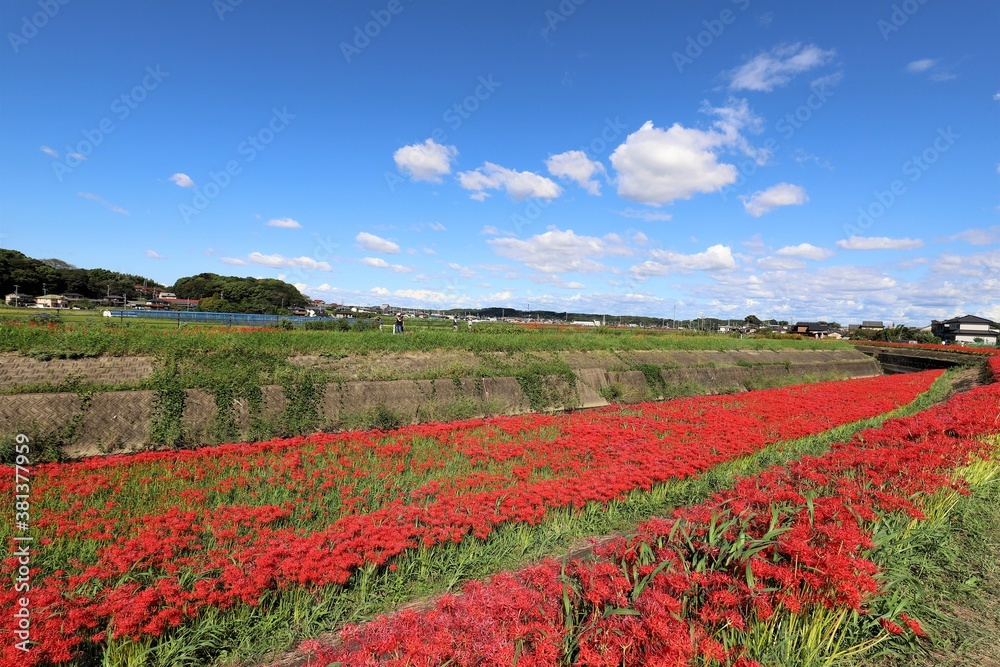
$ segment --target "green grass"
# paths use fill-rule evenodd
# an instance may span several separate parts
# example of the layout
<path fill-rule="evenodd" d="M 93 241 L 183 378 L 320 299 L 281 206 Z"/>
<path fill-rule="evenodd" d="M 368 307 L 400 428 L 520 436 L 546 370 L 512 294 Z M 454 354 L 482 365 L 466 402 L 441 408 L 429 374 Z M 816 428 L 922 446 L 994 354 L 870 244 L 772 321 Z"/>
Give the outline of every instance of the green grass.
<path fill-rule="evenodd" d="M 849 344 L 833 341 L 740 338 L 715 334 L 698 335 L 650 330 L 604 328 L 576 329 L 571 327 L 530 329 L 526 327 L 501 323 L 477 324 L 473 331 L 452 332 L 449 325 L 429 320 L 411 320 L 407 322 L 408 334 L 400 336 L 378 331 L 350 332 L 294 330 L 246 332 L 215 325 L 184 324 L 179 328 L 173 323 L 151 320 L 135 320 L 120 322 L 116 319 L 73 314 L 64 316 L 64 325 L 55 327 L 3 325 L 0 329 L 0 351 L 15 351 L 29 355 L 125 356 L 129 355 L 198 354 L 234 351 L 246 353 L 267 352 L 285 356 L 300 354 L 363 355 L 375 352 L 406 352 L 442 350 L 461 350 L 473 352 L 493 352 L 629 350 L 846 349 Z M 24 309 L 14 312 L 0 309 L 0 322 L 26 317 Z"/>
<path fill-rule="evenodd" d="M 970 495 L 943 494 L 944 507 L 929 521 L 919 525 L 885 557 L 884 568 L 893 585 L 889 604 L 905 604 L 910 614 L 920 620 L 930 638 L 917 642 L 897 639 L 872 651 L 862 658 L 841 663 L 842 667 L 874 667 L 989 666 L 998 664 L 1000 653 L 1000 477 L 995 459 L 991 465 L 993 477 L 980 484 L 973 484 Z M 1000 436 L 992 439 L 1000 454 Z"/>

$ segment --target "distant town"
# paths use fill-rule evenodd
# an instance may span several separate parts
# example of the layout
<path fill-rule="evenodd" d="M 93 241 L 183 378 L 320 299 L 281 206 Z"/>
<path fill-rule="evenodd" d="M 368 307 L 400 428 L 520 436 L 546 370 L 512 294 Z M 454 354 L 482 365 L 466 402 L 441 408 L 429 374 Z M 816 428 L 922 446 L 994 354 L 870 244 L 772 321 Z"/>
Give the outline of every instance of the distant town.
<path fill-rule="evenodd" d="M 837 322 L 791 322 L 780 320 L 762 320 L 752 315 L 740 320 L 705 317 L 681 320 L 630 315 L 616 315 L 524 310 L 494 307 L 477 309 L 422 309 L 388 304 L 356 305 L 329 303 L 319 299 L 308 299 L 306 305 L 287 308 L 272 316 L 280 318 L 283 314 L 298 318 L 373 318 L 400 313 L 406 318 L 449 319 L 459 318 L 464 321 L 481 322 L 531 323 L 543 325 L 568 325 L 582 327 L 620 327 L 688 330 L 742 335 L 779 334 L 821 339 L 844 339 L 889 340 L 966 345 L 997 345 L 1000 338 L 1000 324 L 985 318 L 969 314 L 940 321 L 934 319 L 925 327 L 910 327 L 874 320 L 844 325 Z M 171 292 L 160 291 L 147 298 L 129 299 L 125 296 L 108 293 L 104 298 L 89 299 L 78 293 L 32 295 L 16 291 L 5 295 L 6 306 L 47 310 L 104 308 L 106 316 L 112 316 L 111 310 L 177 312 L 200 311 L 201 299 L 182 298 Z"/>

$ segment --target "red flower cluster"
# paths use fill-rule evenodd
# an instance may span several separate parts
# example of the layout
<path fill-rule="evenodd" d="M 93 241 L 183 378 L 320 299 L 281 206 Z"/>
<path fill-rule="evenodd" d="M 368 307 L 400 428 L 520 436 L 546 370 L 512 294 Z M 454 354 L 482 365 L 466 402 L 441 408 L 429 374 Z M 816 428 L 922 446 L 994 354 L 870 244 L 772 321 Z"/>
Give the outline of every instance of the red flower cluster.
<path fill-rule="evenodd" d="M 747 630 L 779 613 L 797 613 L 814 606 L 860 610 L 879 590 L 878 571 L 865 554 L 872 549 L 872 530 L 881 517 L 900 512 L 920 520 L 919 500 L 944 488 L 963 489 L 950 472 L 990 450 L 979 437 L 1000 432 L 1000 384 L 991 384 L 951 398 L 948 402 L 908 418 L 889 420 L 882 428 L 866 430 L 820 457 L 809 457 L 739 481 L 734 488 L 717 494 L 704 503 L 678 510 L 671 519 L 654 520 L 640 526 L 637 538 L 616 540 L 595 550 L 596 559 L 552 560 L 466 587 L 461 595 L 445 597 L 428 613 L 405 612 L 342 630 L 340 645 L 326 648 L 312 642 L 313 664 L 341 663 L 347 666 L 512 665 L 552 665 L 568 657 L 580 665 L 682 665 L 697 659 L 743 667 L 757 665 L 743 645 Z M 898 619 L 879 619 L 886 632 L 924 634 L 918 622 L 902 613 Z M 1000 355 L 990 360 L 994 372 L 1000 372 Z"/>
<path fill-rule="evenodd" d="M 911 349 L 915 348 L 959 353 L 990 355 L 995 355 L 1000 354 L 1000 350 L 996 348 L 956 345 L 949 345 L 925 343 L 909 343 L 878 341 L 856 340 L 858 341 L 850 341 L 855 345 L 866 345 L 880 347 L 895 347 Z"/>
<path fill-rule="evenodd" d="M 114 637 L 157 637 L 206 611 L 242 604 L 256 605 L 266 591 L 298 586 L 319 587 L 344 584 L 360 565 L 382 565 L 408 548 L 489 535 L 500 523 L 539 523 L 550 509 L 606 502 L 670 479 L 681 479 L 781 440 L 791 440 L 882 413 L 914 400 L 941 372 L 933 372 L 796 386 L 738 395 L 694 398 L 557 415 L 530 415 L 417 425 L 388 432 L 326 434 L 178 452 L 155 452 L 33 467 L 32 525 L 39 555 L 32 576 L 32 638 L 39 643 L 28 655 L 5 646 L 3 664 L 37 664 L 70 661 L 76 652 Z M 555 641 L 541 619 L 522 626 L 523 640 L 510 644 L 519 655 L 551 655 Z M 551 589 L 500 610 L 495 604 L 489 615 L 505 633 L 518 626 L 513 620 L 541 606 L 548 614 Z M 13 607 L 17 593 L 6 587 L 0 594 L 0 607 Z M 2 563 L 4 577 L 17 571 L 15 558 Z M 530 575 L 543 582 L 551 574 L 551 564 Z M 10 478 L 2 479 L 0 492 L 13 494 Z"/>

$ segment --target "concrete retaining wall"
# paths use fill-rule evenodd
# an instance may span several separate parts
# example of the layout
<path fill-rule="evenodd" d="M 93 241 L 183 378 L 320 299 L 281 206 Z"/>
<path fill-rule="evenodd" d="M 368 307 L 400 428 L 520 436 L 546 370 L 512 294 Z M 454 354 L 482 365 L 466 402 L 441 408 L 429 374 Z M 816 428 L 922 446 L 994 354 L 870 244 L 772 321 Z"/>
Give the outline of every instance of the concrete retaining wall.
<path fill-rule="evenodd" d="M 562 376 L 543 377 L 528 396 L 517 377 L 499 377 L 425 380 L 360 381 L 327 384 L 316 407 L 321 428 L 335 427 L 369 411 L 385 407 L 403 421 L 443 418 L 451 407 L 461 404 L 465 413 L 492 414 L 516 414 L 532 410 L 531 398 L 544 400 L 546 409 L 574 409 L 607 405 L 609 398 L 619 402 L 636 402 L 687 393 L 716 393 L 830 377 L 863 377 L 881 374 L 877 361 L 854 350 L 710 352 L 662 351 L 621 353 L 575 354 L 572 360 L 584 365 L 575 368 L 573 382 Z M 135 451 L 149 446 L 156 401 L 152 391 L 117 391 L 96 393 L 88 400 L 75 393 L 55 393 L 0 395 L 0 438 L 23 432 L 64 442 L 64 454 L 73 458 L 112 452 Z M 217 410 L 214 395 L 199 389 L 186 390 L 181 426 L 186 442 L 202 442 L 215 426 Z M 290 403 L 280 386 L 262 387 L 262 401 L 257 416 L 242 398 L 235 400 L 232 413 L 237 430 L 247 438 L 254 416 L 278 424 Z M 647 372 L 621 369 L 641 363 Z M 647 374 L 658 369 L 660 378 Z"/>

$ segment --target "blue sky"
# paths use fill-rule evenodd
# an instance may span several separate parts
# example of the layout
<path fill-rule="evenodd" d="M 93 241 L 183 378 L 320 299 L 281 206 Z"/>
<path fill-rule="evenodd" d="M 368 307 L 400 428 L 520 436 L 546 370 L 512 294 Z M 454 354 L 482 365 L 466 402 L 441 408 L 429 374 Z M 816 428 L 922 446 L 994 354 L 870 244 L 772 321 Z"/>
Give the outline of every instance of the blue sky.
<path fill-rule="evenodd" d="M 927 0 L 776 3 L 751 0 L 681 3 L 574 0 L 543 2 L 306 2 L 191 0 L 158 3 L 7 0 L 0 5 L 4 44 L 0 46 L 0 245 L 31 255 L 146 275 L 166 283 L 198 272 L 281 277 L 316 299 L 431 307 L 496 306 L 689 317 L 707 315 L 920 323 L 969 312 L 1000 319 L 1000 52 L 995 45 L 1000 9 L 996 2 Z"/>

